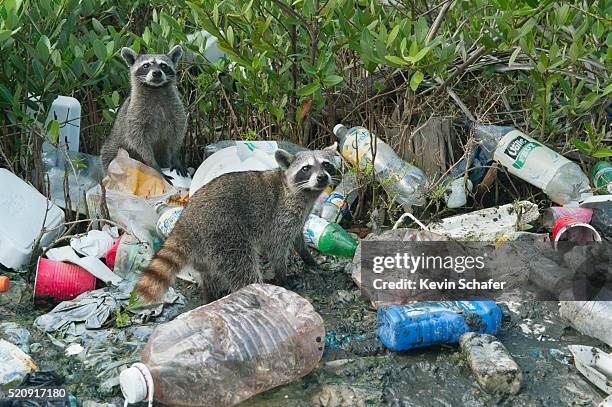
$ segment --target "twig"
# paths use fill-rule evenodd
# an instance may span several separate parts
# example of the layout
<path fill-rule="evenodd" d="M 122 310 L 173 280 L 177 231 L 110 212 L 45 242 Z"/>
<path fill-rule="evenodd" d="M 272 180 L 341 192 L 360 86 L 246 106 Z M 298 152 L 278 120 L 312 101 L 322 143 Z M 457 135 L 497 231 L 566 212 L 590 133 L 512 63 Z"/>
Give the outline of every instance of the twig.
<path fill-rule="evenodd" d="M 428 44 L 435 36 L 441 25 L 443 19 L 446 13 L 450 7 L 454 2 L 454 0 L 447 0 L 442 6 L 439 11 L 437 16 L 430 29 L 426 38 L 425 43 Z"/>

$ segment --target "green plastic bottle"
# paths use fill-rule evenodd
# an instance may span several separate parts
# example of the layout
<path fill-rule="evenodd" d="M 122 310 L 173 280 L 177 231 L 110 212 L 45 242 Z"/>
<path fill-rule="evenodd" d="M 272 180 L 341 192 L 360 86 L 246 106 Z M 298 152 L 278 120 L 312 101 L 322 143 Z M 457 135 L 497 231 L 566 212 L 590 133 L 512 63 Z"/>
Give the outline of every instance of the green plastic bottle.
<path fill-rule="evenodd" d="M 596 189 L 597 193 L 606 195 L 607 194 L 612 194 L 612 164 L 607 161 L 599 161 L 591 168 L 590 175 L 592 181 Z"/>
<path fill-rule="evenodd" d="M 305 242 L 310 246 L 325 254 L 353 258 L 357 247 L 355 240 L 339 225 L 334 223 L 330 223 L 326 220 L 314 214 L 310 214 L 304 226 L 303 233 Z"/>

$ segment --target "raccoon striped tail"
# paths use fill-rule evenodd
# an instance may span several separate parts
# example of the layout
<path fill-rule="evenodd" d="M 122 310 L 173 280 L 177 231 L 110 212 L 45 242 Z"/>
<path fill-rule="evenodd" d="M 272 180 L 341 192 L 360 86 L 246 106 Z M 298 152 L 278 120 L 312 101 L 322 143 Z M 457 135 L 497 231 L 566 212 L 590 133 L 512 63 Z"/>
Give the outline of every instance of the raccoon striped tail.
<path fill-rule="evenodd" d="M 161 300 L 170 285 L 174 282 L 176 274 L 180 272 L 187 260 L 187 256 L 182 248 L 171 235 L 165 242 L 153 258 L 147 268 L 143 273 L 136 287 L 137 294 L 148 304 Z"/>

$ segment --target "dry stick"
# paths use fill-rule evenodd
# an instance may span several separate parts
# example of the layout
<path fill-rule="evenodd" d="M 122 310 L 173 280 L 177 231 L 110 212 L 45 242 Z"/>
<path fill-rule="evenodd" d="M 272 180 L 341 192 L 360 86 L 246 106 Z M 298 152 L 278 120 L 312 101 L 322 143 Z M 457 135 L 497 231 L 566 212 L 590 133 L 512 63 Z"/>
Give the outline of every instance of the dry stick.
<path fill-rule="evenodd" d="M 443 19 L 447 11 L 454 2 L 454 0 L 447 0 L 447 2 L 443 4 L 439 11 L 437 16 L 428 33 L 425 43 L 429 43 L 435 36 L 441 25 Z"/>

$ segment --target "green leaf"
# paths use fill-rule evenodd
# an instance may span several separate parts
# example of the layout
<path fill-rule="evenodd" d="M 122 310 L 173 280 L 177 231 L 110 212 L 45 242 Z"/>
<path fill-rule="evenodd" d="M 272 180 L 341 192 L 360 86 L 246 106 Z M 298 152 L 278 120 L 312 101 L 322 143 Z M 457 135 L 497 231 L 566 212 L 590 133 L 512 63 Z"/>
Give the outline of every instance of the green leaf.
<path fill-rule="evenodd" d="M 511 55 L 509 59 L 508 66 L 512 66 L 513 65 L 515 60 L 519 53 L 520 53 L 521 49 L 520 47 L 516 47 L 516 48 Z"/>
<path fill-rule="evenodd" d="M 48 130 L 51 135 L 51 144 L 56 144 L 58 140 L 59 134 L 59 128 L 60 128 L 58 120 L 51 120 L 48 125 Z"/>
<path fill-rule="evenodd" d="M 415 64 L 421 60 L 430 50 L 430 48 L 428 47 L 426 47 L 422 49 L 413 56 L 410 56 L 406 58 L 407 60 L 413 64 Z"/>
<path fill-rule="evenodd" d="M 322 80 L 323 84 L 327 87 L 331 87 L 336 85 L 342 82 L 343 80 L 342 76 L 336 75 L 329 75 Z"/>
<path fill-rule="evenodd" d="M 106 33 L 106 29 L 104 27 L 100 22 L 100 21 L 95 18 L 92 18 L 92 23 L 94 30 L 100 34 L 104 34 Z"/>
<path fill-rule="evenodd" d="M 303 86 L 296 91 L 297 96 L 306 96 L 312 94 L 318 90 L 320 89 L 321 85 L 319 82 L 313 82 L 313 83 Z"/>
<path fill-rule="evenodd" d="M 518 34 L 514 39 L 515 43 L 517 41 L 521 38 L 529 34 L 536 24 L 536 20 L 532 18 L 531 18 L 523 25 L 518 33 Z"/>
<path fill-rule="evenodd" d="M 48 59 L 50 55 L 50 42 L 48 37 L 44 35 L 42 36 L 41 36 L 36 46 L 36 51 L 40 59 L 44 61 Z"/>
<path fill-rule="evenodd" d="M 5 85 L 1 84 L 0 85 L 0 94 L 4 100 L 5 100 L 10 103 L 12 103 L 12 97 L 11 93 Z"/>
<path fill-rule="evenodd" d="M 424 74 L 420 71 L 416 71 L 412 76 L 410 80 L 410 88 L 415 92 L 419 85 L 423 80 L 424 78 Z"/>
<path fill-rule="evenodd" d="M 387 61 L 395 65 L 397 65 L 401 67 L 406 66 L 408 62 L 402 58 L 392 55 L 388 55 L 384 57 Z"/>
<path fill-rule="evenodd" d="M 96 39 L 93 44 L 94 51 L 97 58 L 101 61 L 105 60 L 107 56 L 107 50 L 105 45 L 98 39 Z"/>
<path fill-rule="evenodd" d="M 398 24 L 392 29 L 387 38 L 386 44 L 388 48 L 389 48 L 397 36 L 399 32 L 400 28 L 400 25 Z"/>
<path fill-rule="evenodd" d="M 119 104 L 120 100 L 120 96 L 118 92 L 114 90 L 111 96 L 111 100 L 113 104 L 113 107 L 117 107 Z"/>
<path fill-rule="evenodd" d="M 12 33 L 12 31 L 10 30 L 0 30 L 0 42 L 4 41 L 10 37 L 11 37 Z"/>
<path fill-rule="evenodd" d="M 581 140 L 576 138 L 572 138 L 571 141 L 574 145 L 581 153 L 589 155 L 593 147 Z"/>
<path fill-rule="evenodd" d="M 569 12 L 570 6 L 567 4 L 562 5 L 557 11 L 557 24 L 560 25 L 564 25 L 566 21 L 569 14 Z"/>
<path fill-rule="evenodd" d="M 612 149 L 608 147 L 601 147 L 597 149 L 592 153 L 592 157 L 599 158 L 605 158 L 612 157 Z"/>
<path fill-rule="evenodd" d="M 226 31 L 226 37 L 228 42 L 231 47 L 233 47 L 234 41 L 234 35 L 232 26 L 229 26 Z"/>

